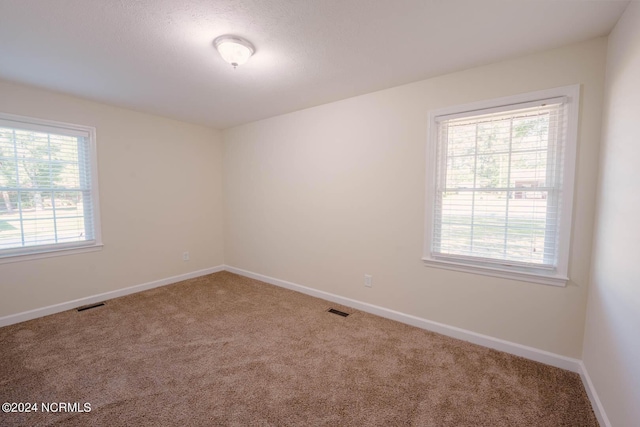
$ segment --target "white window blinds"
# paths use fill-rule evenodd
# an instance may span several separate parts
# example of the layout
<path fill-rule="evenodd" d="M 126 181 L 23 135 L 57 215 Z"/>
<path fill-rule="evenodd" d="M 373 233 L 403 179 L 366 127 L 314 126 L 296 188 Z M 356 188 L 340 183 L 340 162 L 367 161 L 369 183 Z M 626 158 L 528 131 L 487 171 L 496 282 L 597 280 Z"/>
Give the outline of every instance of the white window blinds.
<path fill-rule="evenodd" d="M 0 117 L 0 256 L 16 255 L 76 246 L 94 244 L 96 240 L 92 177 L 92 135 L 90 128 L 66 127 L 62 124 L 57 125 L 34 119 L 31 123 L 28 118 L 5 117 Z"/>
<path fill-rule="evenodd" d="M 567 125 L 566 98 L 560 97 L 537 101 L 435 117 L 437 129 L 435 187 L 431 257 L 442 259 L 476 261 L 489 264 L 554 269 L 557 265 L 562 200 L 564 154 Z"/>

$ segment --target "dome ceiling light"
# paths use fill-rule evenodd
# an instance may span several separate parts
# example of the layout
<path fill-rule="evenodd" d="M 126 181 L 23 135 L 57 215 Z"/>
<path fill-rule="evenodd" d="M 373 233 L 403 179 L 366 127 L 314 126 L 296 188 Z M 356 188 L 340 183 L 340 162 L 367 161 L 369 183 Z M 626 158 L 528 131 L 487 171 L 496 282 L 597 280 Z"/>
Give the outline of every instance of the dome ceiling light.
<path fill-rule="evenodd" d="M 235 68 L 240 65 L 244 64 L 254 53 L 255 49 L 250 42 L 240 37 L 231 35 L 224 35 L 216 38 L 213 43 L 216 48 L 224 60 L 230 64 Z"/>

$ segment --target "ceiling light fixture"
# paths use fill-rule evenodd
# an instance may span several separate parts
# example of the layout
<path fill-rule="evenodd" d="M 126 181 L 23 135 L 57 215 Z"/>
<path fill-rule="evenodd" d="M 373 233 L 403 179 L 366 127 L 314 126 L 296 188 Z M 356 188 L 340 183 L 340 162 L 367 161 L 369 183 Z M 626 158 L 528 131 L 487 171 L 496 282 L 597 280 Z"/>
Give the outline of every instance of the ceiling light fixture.
<path fill-rule="evenodd" d="M 229 35 L 224 35 L 216 38 L 213 43 L 223 59 L 234 67 L 234 69 L 238 66 L 244 64 L 251 57 L 255 50 L 252 44 L 248 41 L 240 37 Z"/>

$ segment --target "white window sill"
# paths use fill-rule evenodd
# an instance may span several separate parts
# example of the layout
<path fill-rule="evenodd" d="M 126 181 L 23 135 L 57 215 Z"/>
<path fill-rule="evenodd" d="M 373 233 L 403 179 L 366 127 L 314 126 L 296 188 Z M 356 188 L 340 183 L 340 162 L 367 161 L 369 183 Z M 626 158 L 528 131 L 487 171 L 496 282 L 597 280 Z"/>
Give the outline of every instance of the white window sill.
<path fill-rule="evenodd" d="M 425 257 L 423 260 L 426 266 L 483 275 L 494 277 L 504 278 L 521 281 L 561 287 L 565 286 L 569 279 L 568 277 L 550 272 L 546 274 L 542 272 L 532 271 L 521 271 L 502 269 L 491 266 L 468 264 L 459 262 L 449 261 Z"/>
<path fill-rule="evenodd" d="M 76 246 L 61 248 L 51 248 L 32 252 L 28 252 L 17 254 L 0 255 L 0 264 L 19 262 L 45 258 L 70 255 L 98 251 L 104 247 L 102 243 L 93 244 L 84 246 Z"/>

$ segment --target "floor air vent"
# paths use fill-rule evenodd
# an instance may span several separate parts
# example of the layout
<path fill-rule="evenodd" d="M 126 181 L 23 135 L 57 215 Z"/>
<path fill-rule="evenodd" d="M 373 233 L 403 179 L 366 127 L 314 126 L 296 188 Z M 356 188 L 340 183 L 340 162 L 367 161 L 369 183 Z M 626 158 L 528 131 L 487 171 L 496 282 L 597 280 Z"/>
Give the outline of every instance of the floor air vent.
<path fill-rule="evenodd" d="M 102 306 L 103 306 L 106 304 L 103 302 L 99 303 L 98 303 L 81 307 L 76 310 L 79 312 L 95 308 Z"/>
<path fill-rule="evenodd" d="M 349 314 L 332 308 L 327 311 L 330 313 L 332 313 L 340 316 L 345 317 L 349 316 Z"/>

